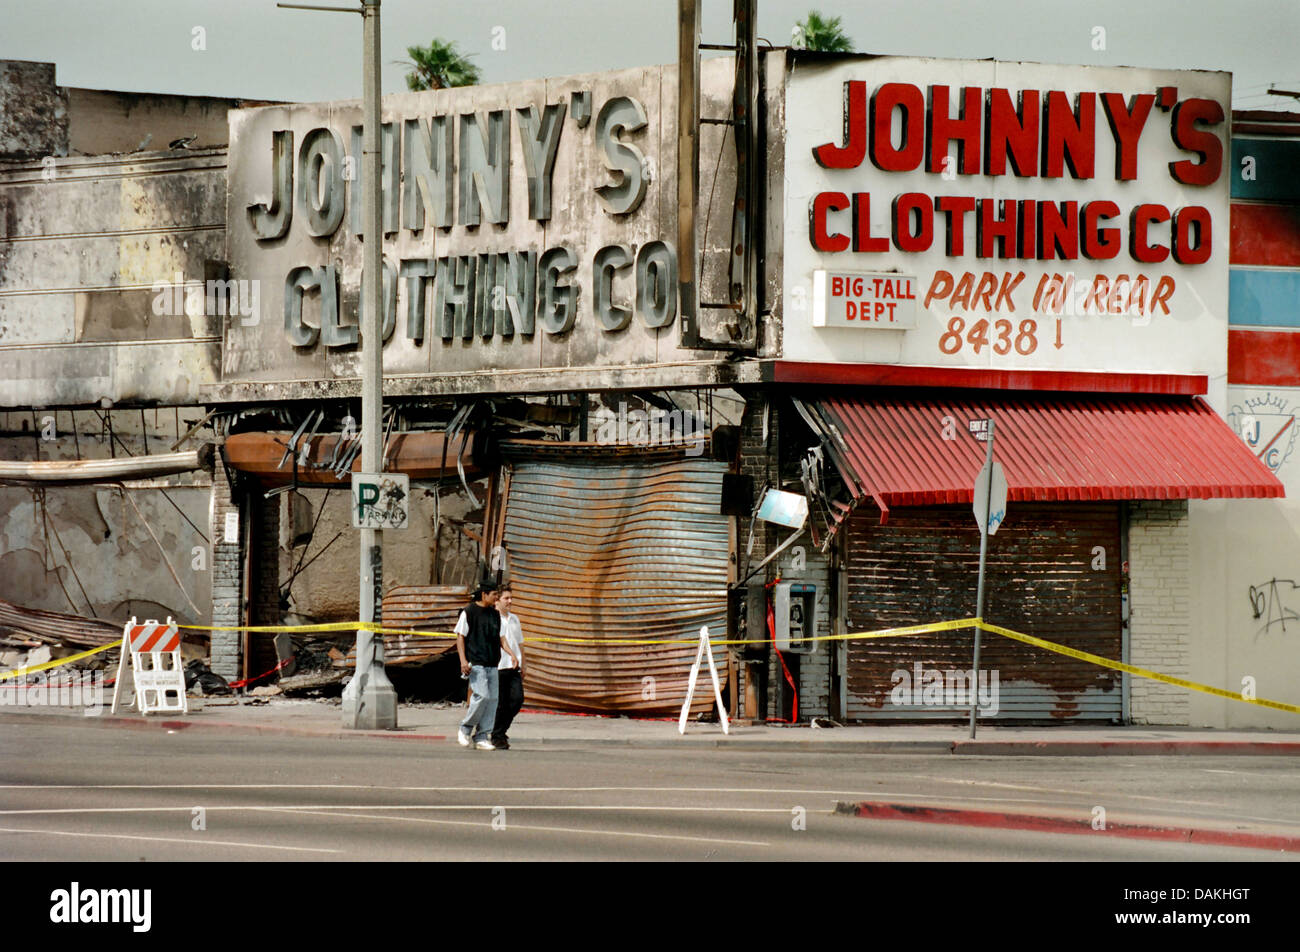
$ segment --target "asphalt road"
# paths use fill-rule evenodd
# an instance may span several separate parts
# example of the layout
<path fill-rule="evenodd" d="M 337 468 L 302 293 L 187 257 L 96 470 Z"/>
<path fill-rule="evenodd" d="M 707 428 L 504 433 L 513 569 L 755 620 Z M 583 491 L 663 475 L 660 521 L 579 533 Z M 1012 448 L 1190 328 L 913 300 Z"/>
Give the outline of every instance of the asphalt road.
<path fill-rule="evenodd" d="M 444 860 L 1155 860 L 1295 860 L 1300 854 L 1081 834 L 1046 833 L 859 818 L 833 812 L 840 801 L 872 800 L 1002 811 L 1030 810 L 1086 818 L 1100 805 L 1110 820 L 1244 829 L 1300 837 L 1300 763 L 1293 758 L 1113 757 L 1023 758 L 785 753 L 562 746 L 494 752 L 467 751 L 448 743 L 115 729 L 64 722 L 49 725 L 0 721 L 0 860 L 125 861 Z"/>

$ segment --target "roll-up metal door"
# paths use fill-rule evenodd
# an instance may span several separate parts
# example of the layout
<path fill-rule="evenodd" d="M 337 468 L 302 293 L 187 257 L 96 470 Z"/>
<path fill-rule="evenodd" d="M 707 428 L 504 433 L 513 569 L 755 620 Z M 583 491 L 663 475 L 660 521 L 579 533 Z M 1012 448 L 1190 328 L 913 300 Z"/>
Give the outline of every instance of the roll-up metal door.
<path fill-rule="evenodd" d="M 510 473 L 504 532 L 515 604 L 526 637 L 526 704 L 555 710 L 669 716 L 680 712 L 702 625 L 715 637 L 725 636 L 729 535 L 728 518 L 720 514 L 720 492 L 726 465 L 702 458 L 639 459 L 622 455 L 610 460 L 517 462 Z M 705 672 L 692 711 L 705 712 L 713 705 L 711 685 Z M 672 646 L 637 644 L 646 640 L 686 641 Z M 527 641 L 540 637 L 576 639 L 576 643 Z M 726 654 L 714 652 L 725 678 Z"/>
<path fill-rule="evenodd" d="M 1007 520 L 990 539 L 987 561 L 985 619 L 991 623 L 1120 661 L 1122 641 L 1120 519 L 1119 503 L 1021 504 L 1010 505 Z M 854 514 L 847 542 L 849 630 L 853 632 L 971 617 L 976 611 L 979 532 L 969 505 L 918 508 L 894 507 L 884 526 L 874 511 Z M 969 710 L 968 679 L 959 676 L 971 668 L 973 635 L 970 629 L 848 643 L 847 712 L 850 719 L 951 719 Z M 987 672 L 981 714 L 1001 720 L 1118 720 L 1122 717 L 1120 673 L 985 632 L 981 638 L 981 671 Z"/>

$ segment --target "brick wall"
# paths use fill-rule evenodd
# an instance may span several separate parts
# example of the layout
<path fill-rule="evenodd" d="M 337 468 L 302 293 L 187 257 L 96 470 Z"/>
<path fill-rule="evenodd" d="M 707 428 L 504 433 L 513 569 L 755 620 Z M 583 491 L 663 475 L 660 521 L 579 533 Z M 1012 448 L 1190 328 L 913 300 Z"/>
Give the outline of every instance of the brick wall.
<path fill-rule="evenodd" d="M 745 394 L 746 403 L 740 426 L 740 450 L 739 473 L 752 477 L 756 494 L 760 492 L 765 482 L 777 479 L 777 453 L 779 429 L 779 415 L 775 406 L 771 406 L 766 420 L 767 440 L 764 439 L 764 409 L 770 405 L 765 394 L 752 392 Z M 776 544 L 774 530 L 768 523 L 754 521 L 754 539 L 752 551 L 747 561 L 744 554 L 749 541 L 750 519 L 741 516 L 737 536 L 738 571 L 749 572 L 749 567 L 761 561 Z M 762 669 L 766 676 L 766 709 L 769 716 L 775 713 L 776 680 L 781 674 L 770 657 Z M 738 692 L 741 699 L 746 697 L 745 678 L 751 669 L 750 665 L 741 663 L 738 667 Z M 747 633 L 747 638 L 767 638 L 766 629 Z M 769 580 L 772 576 L 766 570 L 753 578 L 752 582 Z M 753 718 L 760 716 L 761 711 L 741 710 L 744 717 Z"/>
<path fill-rule="evenodd" d="M 249 514 L 252 521 L 252 549 L 250 561 L 252 603 L 250 607 L 252 625 L 279 625 L 280 619 L 279 589 L 280 581 L 280 532 L 282 503 L 285 493 L 266 500 L 261 492 L 253 492 L 250 499 Z M 279 661 L 281 653 L 288 650 L 292 638 L 287 634 L 251 633 L 249 642 L 250 674 L 255 676 L 274 667 Z"/>
<path fill-rule="evenodd" d="M 1190 660 L 1190 564 L 1188 507 L 1186 501 L 1138 501 L 1130 504 L 1129 539 L 1130 588 L 1130 660 L 1135 665 L 1178 677 L 1188 677 Z M 1131 720 L 1135 724 L 1189 725 L 1189 698 L 1186 690 L 1141 677 L 1131 677 Z"/>
<path fill-rule="evenodd" d="M 776 560 L 780 565 L 780 573 L 783 580 L 811 583 L 816 586 L 816 618 L 814 634 L 823 637 L 830 634 L 834 608 L 831 597 L 829 556 L 818 552 L 810 537 L 806 536 Z M 829 694 L 831 651 L 835 650 L 833 643 L 821 641 L 812 652 L 799 655 L 799 715 L 802 722 L 814 716 L 826 716 L 829 712 Z M 792 550 L 801 547 L 804 551 L 805 566 L 800 570 L 793 567 Z"/>
<path fill-rule="evenodd" d="M 242 562 L 239 542 L 225 543 L 226 513 L 235 513 L 238 518 L 239 509 L 232 499 L 223 459 L 219 451 L 215 457 L 210 513 L 210 538 L 212 542 L 212 625 L 241 625 L 240 610 L 242 574 Z M 210 665 L 214 673 L 231 680 L 240 677 L 241 647 L 241 632 L 236 631 L 213 631 L 211 640 Z"/>
<path fill-rule="evenodd" d="M 788 402 L 765 393 L 746 394 L 746 408 L 741 422 L 740 445 L 740 472 L 753 478 L 756 493 L 770 480 L 773 488 L 781 488 L 782 480 L 798 473 L 790 465 L 790 456 L 800 454 L 805 447 L 791 444 L 790 424 L 794 418 Z M 817 612 L 815 634 L 830 634 L 833 609 L 831 597 L 829 556 L 819 553 L 807 534 L 767 566 L 754 580 L 770 581 L 779 575 L 785 580 L 809 582 L 817 586 Z M 798 667 L 799 720 L 806 723 L 810 717 L 828 714 L 831 650 L 823 641 L 813 653 L 786 653 L 787 666 Z M 766 708 L 768 717 L 781 717 L 781 692 L 790 690 L 775 652 L 769 651 L 766 666 Z M 756 521 L 754 547 L 748 562 L 751 566 L 761 561 L 788 536 L 789 530 Z M 742 519 L 738 543 L 742 556 L 747 543 L 749 520 Z M 793 569 L 796 548 L 803 549 L 804 568 Z M 767 416 L 767 437 L 764 441 L 764 406 L 771 406 Z M 769 634 L 764 630 L 756 636 L 766 638 Z M 756 716 L 758 712 L 745 712 L 747 716 Z"/>

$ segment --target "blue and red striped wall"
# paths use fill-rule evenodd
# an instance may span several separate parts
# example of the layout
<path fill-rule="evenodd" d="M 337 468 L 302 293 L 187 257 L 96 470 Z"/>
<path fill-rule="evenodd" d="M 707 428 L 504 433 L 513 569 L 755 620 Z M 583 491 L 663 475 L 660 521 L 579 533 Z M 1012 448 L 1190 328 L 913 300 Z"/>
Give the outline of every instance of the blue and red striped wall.
<path fill-rule="evenodd" d="M 1300 114 L 1237 114 L 1232 145 L 1232 163 L 1228 385 L 1300 387 Z"/>

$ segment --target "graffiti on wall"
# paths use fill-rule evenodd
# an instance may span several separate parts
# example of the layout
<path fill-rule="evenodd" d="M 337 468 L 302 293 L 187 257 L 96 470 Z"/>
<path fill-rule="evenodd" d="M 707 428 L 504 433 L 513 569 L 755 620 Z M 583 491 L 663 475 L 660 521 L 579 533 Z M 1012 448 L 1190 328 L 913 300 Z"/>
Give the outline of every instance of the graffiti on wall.
<path fill-rule="evenodd" d="M 1296 600 L 1295 592 L 1300 586 L 1294 580 L 1274 578 L 1257 586 L 1250 586 L 1249 594 L 1253 619 L 1265 619 L 1259 633 L 1267 632 L 1274 625 L 1280 625 L 1285 633 L 1287 622 L 1300 622 L 1300 616 L 1287 603 L 1288 596 L 1294 604 Z"/>

